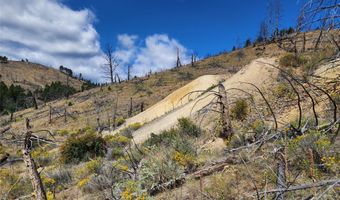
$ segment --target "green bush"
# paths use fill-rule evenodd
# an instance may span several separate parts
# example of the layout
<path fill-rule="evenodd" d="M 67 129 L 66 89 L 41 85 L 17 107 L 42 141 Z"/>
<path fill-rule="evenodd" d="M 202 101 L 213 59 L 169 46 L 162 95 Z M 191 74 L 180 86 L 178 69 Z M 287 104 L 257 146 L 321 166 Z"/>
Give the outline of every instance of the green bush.
<path fill-rule="evenodd" d="M 127 127 L 121 130 L 119 133 L 124 136 L 130 138 L 132 138 L 132 133 L 138 129 L 142 126 L 142 124 L 138 122 L 131 124 Z"/>
<path fill-rule="evenodd" d="M 289 87 L 285 84 L 283 83 L 278 84 L 276 87 L 275 87 L 273 92 L 278 98 L 282 98 L 289 94 L 291 92 Z"/>
<path fill-rule="evenodd" d="M 184 134 L 185 135 L 197 137 L 201 135 L 202 131 L 199 127 L 194 124 L 190 119 L 186 118 L 181 118 L 179 119 L 178 120 L 178 127 L 180 134 Z"/>
<path fill-rule="evenodd" d="M 122 117 L 118 117 L 120 118 L 117 118 L 116 123 L 117 126 L 120 126 L 125 123 L 126 120 Z"/>
<path fill-rule="evenodd" d="M 301 56 L 297 56 L 293 54 L 286 54 L 285 56 L 281 57 L 279 62 L 281 66 L 286 67 L 298 67 L 303 65 L 307 63 L 307 59 Z"/>
<path fill-rule="evenodd" d="M 237 100 L 235 104 L 231 109 L 231 115 L 233 119 L 241 120 L 241 121 L 245 119 L 247 117 L 248 113 L 248 105 L 246 101 L 247 100 L 241 99 L 239 100 Z"/>
<path fill-rule="evenodd" d="M 100 136 L 98 136 L 94 133 L 85 133 L 85 134 L 77 136 L 71 136 L 64 142 L 60 148 L 62 162 L 66 163 L 70 163 L 74 162 L 76 163 L 82 161 L 86 161 L 90 159 L 88 158 L 93 158 L 99 156 L 104 156 L 104 155 L 106 151 L 106 143 L 104 139 Z"/>

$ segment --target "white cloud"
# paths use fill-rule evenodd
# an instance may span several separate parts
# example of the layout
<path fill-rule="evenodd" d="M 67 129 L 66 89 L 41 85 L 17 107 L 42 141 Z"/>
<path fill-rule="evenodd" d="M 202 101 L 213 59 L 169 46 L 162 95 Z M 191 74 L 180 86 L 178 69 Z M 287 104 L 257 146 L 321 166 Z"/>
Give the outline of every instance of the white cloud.
<path fill-rule="evenodd" d="M 189 51 L 181 44 L 176 40 L 172 38 L 165 34 L 155 34 L 147 37 L 141 44 L 142 45 L 137 44 L 137 36 L 124 34 L 118 36 L 118 47 L 115 53 L 122 63 L 124 67 L 129 64 L 132 65 L 132 75 L 142 76 L 146 74 L 151 70 L 152 72 L 159 71 L 171 68 L 175 66 L 177 58 L 177 48 L 179 49 L 181 62 L 184 64 L 190 62 L 190 56 L 188 55 Z"/>
<path fill-rule="evenodd" d="M 102 67 L 105 63 L 103 53 L 100 46 L 98 34 L 93 25 L 95 17 L 93 13 L 87 9 L 76 11 L 62 4 L 60 0 L 0 0 L 0 55 L 4 55 L 15 60 L 28 59 L 30 61 L 39 63 L 58 68 L 61 65 L 71 68 L 75 73 L 82 73 L 84 77 L 101 82 L 107 81 L 102 78 Z M 121 64 L 117 71 L 122 77 L 126 77 L 126 65 L 133 65 L 132 70 L 133 75 L 141 76 L 152 70 L 153 72 L 171 68 L 175 66 L 177 54 L 177 48 L 179 48 L 182 64 L 189 62 L 188 50 L 176 40 L 165 34 L 156 34 L 148 36 L 144 40 L 135 35 L 122 34 L 117 36 L 117 45 L 115 52 Z"/>
<path fill-rule="evenodd" d="M 0 10 L 0 55 L 5 55 L 12 59 L 17 59 L 28 58 L 31 62 L 36 62 L 55 67 L 62 65 L 66 66 L 83 75 L 94 80 L 100 80 L 99 67 L 103 61 L 102 53 L 101 51 L 97 33 L 93 26 L 94 15 L 87 8 L 76 12 L 65 6 L 56 0 L 32 0 L 28 1 L 24 0 L 0 0 L 1 7 Z"/>

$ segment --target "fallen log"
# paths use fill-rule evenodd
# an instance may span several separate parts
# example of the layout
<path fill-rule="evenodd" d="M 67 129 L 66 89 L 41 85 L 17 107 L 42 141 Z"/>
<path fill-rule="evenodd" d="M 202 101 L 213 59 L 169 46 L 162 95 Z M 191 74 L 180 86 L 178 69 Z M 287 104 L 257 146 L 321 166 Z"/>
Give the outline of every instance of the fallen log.
<path fill-rule="evenodd" d="M 159 193 L 169 189 L 173 189 L 178 187 L 184 184 L 186 180 L 191 178 L 198 179 L 202 177 L 207 176 L 216 172 L 222 171 L 225 167 L 226 165 L 231 164 L 238 164 L 242 162 L 235 158 L 237 157 L 232 156 L 225 159 L 214 162 L 206 166 L 201 169 L 196 171 L 191 174 L 184 174 L 178 178 L 175 179 L 168 182 L 157 185 L 149 189 L 148 192 L 151 196 L 153 196 Z"/>

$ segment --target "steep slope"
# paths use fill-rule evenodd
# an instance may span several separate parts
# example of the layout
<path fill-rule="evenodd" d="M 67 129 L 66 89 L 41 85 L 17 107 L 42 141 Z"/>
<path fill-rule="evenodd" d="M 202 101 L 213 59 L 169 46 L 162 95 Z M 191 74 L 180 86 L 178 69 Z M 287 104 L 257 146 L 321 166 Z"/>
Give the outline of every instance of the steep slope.
<path fill-rule="evenodd" d="M 133 133 L 136 143 L 140 143 L 147 139 L 151 133 L 158 134 L 163 130 L 168 129 L 175 125 L 178 119 L 184 117 L 189 117 L 208 104 L 215 97 L 204 94 L 194 100 L 184 99 L 180 103 L 180 99 L 190 92 L 197 90 L 204 90 L 216 84 L 223 79 L 223 76 L 202 76 L 183 87 L 177 90 L 168 96 L 166 98 L 140 114 L 127 120 L 125 125 L 113 133 L 113 134 L 131 124 L 138 122 L 147 123 L 142 127 Z M 275 62 L 274 58 L 261 58 L 253 61 L 238 72 L 223 82 L 223 84 L 227 89 L 231 88 L 250 89 L 248 85 L 241 83 L 244 82 L 252 83 L 260 87 L 264 87 L 266 83 L 272 81 L 277 76 L 277 71 L 262 63 L 274 64 Z M 238 95 L 234 91 L 230 91 L 228 95 Z M 178 105 L 173 107 L 171 111 L 171 105 Z M 214 91 L 218 91 L 215 87 Z"/>
<path fill-rule="evenodd" d="M 7 86 L 12 84 L 19 85 L 25 89 L 29 90 L 33 90 L 44 87 L 47 84 L 58 81 L 62 82 L 64 84 L 68 83 L 71 86 L 78 90 L 80 90 L 82 83 L 82 81 L 69 77 L 66 74 L 62 73 L 58 70 L 38 64 L 28 62 L 14 61 L 10 61 L 7 63 L 0 63 L 0 81 L 4 81 Z"/>

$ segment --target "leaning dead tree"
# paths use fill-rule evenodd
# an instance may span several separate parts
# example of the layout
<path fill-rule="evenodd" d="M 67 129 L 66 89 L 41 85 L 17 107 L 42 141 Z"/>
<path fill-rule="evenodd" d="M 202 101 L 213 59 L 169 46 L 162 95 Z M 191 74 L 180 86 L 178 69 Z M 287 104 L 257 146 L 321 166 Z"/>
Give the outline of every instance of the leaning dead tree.
<path fill-rule="evenodd" d="M 37 200 L 45 200 L 47 199 L 45 190 L 41 180 L 40 174 L 38 173 L 36 165 L 31 155 L 32 143 L 32 134 L 31 127 L 29 123 L 29 119 L 26 119 L 26 130 L 24 143 L 23 154 L 23 159 L 26 166 L 26 168 L 29 174 L 33 189 L 34 192 Z"/>

